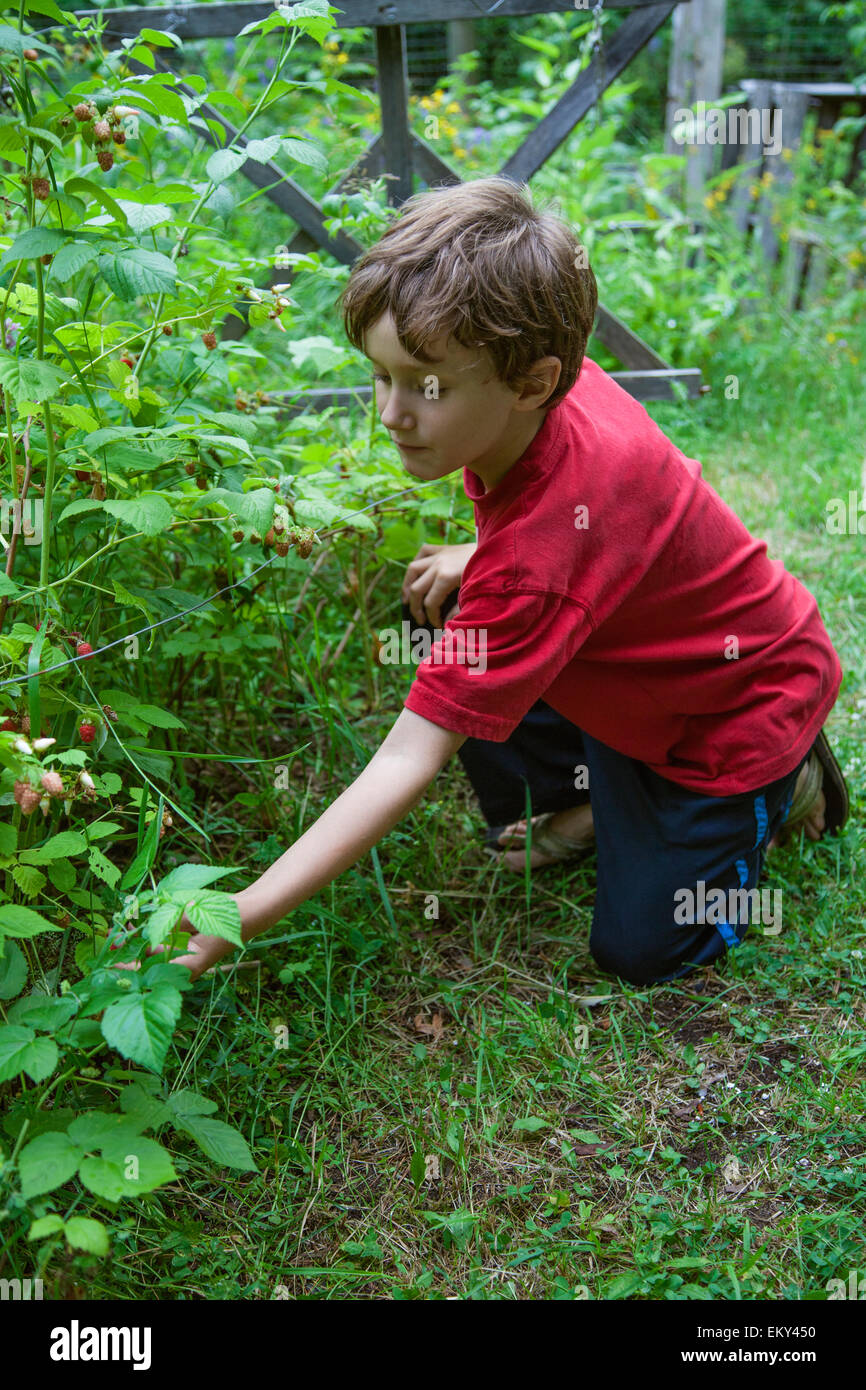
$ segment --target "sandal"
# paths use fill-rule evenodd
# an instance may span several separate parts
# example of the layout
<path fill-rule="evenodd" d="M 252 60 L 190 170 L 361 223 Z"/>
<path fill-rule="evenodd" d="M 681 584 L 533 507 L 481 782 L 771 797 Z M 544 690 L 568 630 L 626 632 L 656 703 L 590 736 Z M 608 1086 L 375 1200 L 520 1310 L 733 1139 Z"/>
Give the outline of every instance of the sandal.
<path fill-rule="evenodd" d="M 579 841 L 571 840 L 553 829 L 550 824 L 557 812 L 547 812 L 532 818 L 532 848 L 554 860 L 566 860 L 582 853 L 591 846 L 594 836 L 594 831 Z M 515 831 L 509 843 L 503 846 L 498 843 L 499 837 L 507 830 L 507 826 L 492 827 L 484 838 L 487 852 L 497 857 L 506 852 L 525 848 L 527 840 L 526 831 Z"/>
<path fill-rule="evenodd" d="M 847 820 L 849 812 L 849 795 L 843 774 L 822 729 L 815 742 L 806 765 L 807 775 L 800 791 L 793 799 L 786 818 L 774 837 L 776 844 L 781 846 L 787 843 L 806 820 L 820 792 L 825 796 L 825 834 L 835 834 L 841 830 Z"/>

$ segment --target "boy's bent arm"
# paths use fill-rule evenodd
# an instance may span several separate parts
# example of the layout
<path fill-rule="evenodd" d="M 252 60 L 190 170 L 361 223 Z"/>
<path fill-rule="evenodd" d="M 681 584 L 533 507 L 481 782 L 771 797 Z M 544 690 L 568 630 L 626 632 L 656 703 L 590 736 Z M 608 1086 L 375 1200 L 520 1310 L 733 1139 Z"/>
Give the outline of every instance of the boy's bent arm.
<path fill-rule="evenodd" d="M 446 729 L 405 708 L 366 767 L 314 823 L 275 863 L 247 888 L 236 894 L 242 921 L 242 939 L 246 941 L 273 926 L 287 914 L 351 866 L 415 806 L 439 770 L 465 741 L 466 735 Z"/>

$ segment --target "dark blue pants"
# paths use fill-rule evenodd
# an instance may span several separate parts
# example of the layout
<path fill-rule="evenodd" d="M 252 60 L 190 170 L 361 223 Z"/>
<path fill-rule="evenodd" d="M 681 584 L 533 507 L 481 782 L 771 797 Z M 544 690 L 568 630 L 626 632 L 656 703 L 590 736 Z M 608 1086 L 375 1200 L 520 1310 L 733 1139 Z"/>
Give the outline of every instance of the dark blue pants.
<path fill-rule="evenodd" d="M 674 979 L 710 962 L 742 942 L 749 927 L 748 899 L 735 892 L 758 888 L 767 844 L 787 817 L 801 763 L 788 775 L 756 791 L 712 798 L 656 775 L 649 767 L 602 744 L 539 699 L 504 743 L 467 738 L 458 753 L 490 827 L 524 818 L 528 785 L 532 815 L 568 808 L 591 800 L 597 857 L 597 888 L 589 945 L 599 967 L 639 985 Z M 770 890 L 763 890 L 768 911 L 752 930 L 776 936 L 780 924 L 770 916 Z M 725 908 L 704 906 L 716 888 L 724 894 Z M 443 615 L 457 598 L 456 590 L 443 603 Z M 403 619 L 417 626 L 404 602 Z M 575 789 L 576 779 L 588 789 Z"/>

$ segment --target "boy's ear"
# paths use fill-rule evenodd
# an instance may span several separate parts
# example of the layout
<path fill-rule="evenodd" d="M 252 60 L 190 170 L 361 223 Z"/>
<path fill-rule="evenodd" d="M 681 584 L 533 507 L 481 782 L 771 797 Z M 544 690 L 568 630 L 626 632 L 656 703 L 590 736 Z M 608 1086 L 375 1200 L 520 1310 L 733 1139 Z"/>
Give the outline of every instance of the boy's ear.
<path fill-rule="evenodd" d="M 562 364 L 560 358 L 553 356 L 548 356 L 534 361 L 521 384 L 519 397 L 515 404 L 515 409 L 526 410 L 541 408 L 556 388 L 562 371 Z"/>

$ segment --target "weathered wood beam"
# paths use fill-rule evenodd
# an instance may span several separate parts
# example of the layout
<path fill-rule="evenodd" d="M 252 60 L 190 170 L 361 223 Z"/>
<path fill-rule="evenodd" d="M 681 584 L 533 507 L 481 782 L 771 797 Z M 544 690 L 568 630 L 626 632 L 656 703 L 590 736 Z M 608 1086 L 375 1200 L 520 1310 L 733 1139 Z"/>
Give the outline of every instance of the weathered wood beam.
<path fill-rule="evenodd" d="M 316 246 L 327 251 L 343 264 L 351 264 L 363 250 L 362 245 L 354 238 L 343 232 L 331 236 L 325 227 L 325 215 L 314 199 L 273 161 L 265 163 L 249 158 L 239 171 L 256 186 L 263 189 L 270 200 L 297 223 L 298 227 L 312 238 Z M 202 103 L 190 121 L 200 135 L 216 148 L 222 148 L 236 139 L 238 131 L 220 110 L 208 103 Z M 199 95 L 177 77 L 177 89 L 191 97 Z M 211 126 L 211 122 L 219 123 L 224 132 L 225 138 L 222 145 Z M 243 135 L 237 143 L 237 149 L 242 150 L 247 142 Z M 161 61 L 158 65 L 163 71 L 171 70 Z M 141 65 L 134 61 L 131 66 L 141 69 Z"/>
<path fill-rule="evenodd" d="M 603 47 L 546 116 L 539 121 L 500 171 L 504 175 L 527 182 L 566 139 L 577 124 L 677 7 L 677 0 L 666 0 L 637 10 L 624 21 L 610 42 Z"/>
<path fill-rule="evenodd" d="M 106 34 L 133 38 L 144 27 L 172 31 L 185 40 L 212 37 L 234 37 L 248 24 L 265 18 L 276 8 L 274 3 L 260 3 L 256 0 L 243 0 L 239 3 L 179 3 L 164 7 L 79 11 L 77 17 L 99 17 L 107 22 Z M 494 11 L 490 0 L 339 0 L 338 29 L 446 22 L 453 20 L 480 20 L 490 11 L 498 18 L 557 12 L 575 12 L 574 0 L 503 0 Z M 606 10 L 651 8 L 658 0 L 606 0 Z"/>
<path fill-rule="evenodd" d="M 328 191 L 328 196 L 350 189 L 359 180 L 372 180 L 384 172 L 385 164 L 382 137 L 378 135 L 348 170 Z M 239 341 L 249 330 L 246 301 L 236 301 L 234 314 L 230 314 L 222 323 L 221 340 Z M 300 227 L 285 245 L 288 254 L 307 253 L 321 249 L 316 239 Z M 291 264 L 287 267 L 276 258 L 263 288 L 269 288 L 278 283 L 291 284 L 295 269 Z"/>
<path fill-rule="evenodd" d="M 670 370 L 669 364 L 615 314 L 599 303 L 593 332 L 600 342 L 627 368 L 643 372 L 661 370 Z"/>
<path fill-rule="evenodd" d="M 676 396 L 672 383 L 681 381 L 690 397 L 698 397 L 702 392 L 702 375 L 699 368 L 683 369 L 667 368 L 663 370 L 608 372 L 609 376 L 638 400 L 674 400 Z M 308 410 L 320 411 L 330 407 L 342 408 L 354 403 L 366 407 L 373 399 L 372 387 L 368 385 L 343 388 L 310 388 L 288 393 L 277 394 L 269 392 L 270 402 L 278 406 L 277 417 L 302 413 Z"/>
<path fill-rule="evenodd" d="M 376 28 L 377 70 L 386 168 L 389 176 L 387 195 L 390 205 L 398 206 L 413 194 L 413 169 L 412 146 L 408 109 L 408 72 L 405 28 L 400 25 L 389 25 Z"/>

